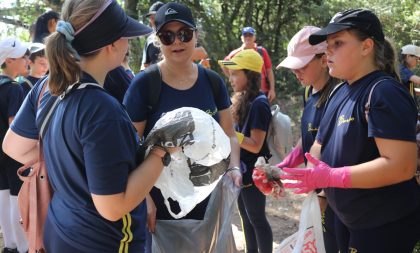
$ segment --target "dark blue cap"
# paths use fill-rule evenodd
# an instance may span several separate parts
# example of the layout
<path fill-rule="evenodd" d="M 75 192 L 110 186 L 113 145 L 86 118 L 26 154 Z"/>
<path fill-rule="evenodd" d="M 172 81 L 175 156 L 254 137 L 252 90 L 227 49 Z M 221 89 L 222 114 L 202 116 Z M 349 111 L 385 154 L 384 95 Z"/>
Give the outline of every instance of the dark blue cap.
<path fill-rule="evenodd" d="M 171 2 L 167 3 L 160 8 L 157 12 L 155 18 L 156 32 L 159 32 L 162 27 L 166 24 L 173 21 L 177 21 L 183 23 L 188 26 L 196 29 L 196 25 L 190 9 L 184 5 L 179 3 Z"/>
<path fill-rule="evenodd" d="M 256 32 L 254 28 L 250 27 L 244 27 L 242 30 L 242 35 L 247 34 L 247 33 L 250 34 L 255 35 Z"/>
<path fill-rule="evenodd" d="M 327 26 L 316 32 L 309 37 L 309 42 L 312 46 L 320 43 L 326 40 L 328 35 L 332 34 L 348 29 L 356 29 L 380 41 L 384 41 L 384 36 L 381 23 L 377 16 L 369 10 L 363 9 L 353 9 L 337 13 L 331 20 Z"/>

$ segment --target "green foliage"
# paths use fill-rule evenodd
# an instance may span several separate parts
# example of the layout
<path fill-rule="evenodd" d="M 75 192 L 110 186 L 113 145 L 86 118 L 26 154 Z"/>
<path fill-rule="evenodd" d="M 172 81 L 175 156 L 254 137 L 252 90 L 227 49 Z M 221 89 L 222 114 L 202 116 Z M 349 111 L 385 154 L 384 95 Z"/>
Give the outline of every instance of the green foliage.
<path fill-rule="evenodd" d="M 420 253 L 420 241 L 419 241 L 414 249 L 413 253 Z"/>
<path fill-rule="evenodd" d="M 342 0 L 193 0 L 178 0 L 191 8 L 199 28 L 199 43 L 205 47 L 209 54 L 212 68 L 222 73 L 216 61 L 222 59 L 232 50 L 241 45 L 240 36 L 241 27 L 252 26 L 257 30 L 257 42 L 262 45 L 269 51 L 274 68 L 287 54 L 287 45 L 292 36 L 305 25 L 325 26 L 336 12 L 351 8 L 365 8 L 372 9 L 380 18 L 384 27 L 385 34 L 394 40 L 397 48 L 410 43 L 419 45 L 420 23 L 420 9 L 416 0 L 356 0 L 350 1 Z M 16 27 L 28 27 L 38 16 L 49 8 L 59 10 L 64 0 L 16 0 L 13 7 L 0 10 L 0 23 L 6 18 L 21 22 L 9 25 L 7 30 L 2 31 L 1 37 L 5 37 L 5 33 L 9 35 L 17 35 L 23 39 L 28 39 L 28 33 Z M 286 98 L 300 94 L 301 90 L 300 86 L 292 73 L 286 69 L 275 70 L 277 93 L 280 98 Z M 149 6 L 157 0 L 118 0 L 119 3 L 123 4 L 128 14 L 148 25 L 148 21 L 142 17 L 148 12 Z M 144 38 L 131 41 L 131 49 L 130 62 L 133 69 L 138 72 L 141 59 L 142 49 L 144 42 Z"/>

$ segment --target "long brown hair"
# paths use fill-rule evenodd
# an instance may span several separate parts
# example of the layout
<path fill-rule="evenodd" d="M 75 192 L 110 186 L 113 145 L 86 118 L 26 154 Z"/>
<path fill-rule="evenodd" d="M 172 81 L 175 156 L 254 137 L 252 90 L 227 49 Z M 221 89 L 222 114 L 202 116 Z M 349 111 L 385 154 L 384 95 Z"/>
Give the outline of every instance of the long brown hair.
<path fill-rule="evenodd" d="M 387 73 L 393 77 L 399 82 L 401 82 L 399 72 L 397 66 L 397 54 L 393 45 L 393 43 L 390 39 L 386 37 L 384 41 L 380 41 L 373 37 L 359 30 L 355 29 L 348 30 L 357 37 L 361 42 L 369 38 L 374 41 L 374 62 L 379 70 L 383 71 Z"/>
<path fill-rule="evenodd" d="M 58 32 L 53 32 L 46 40 L 46 55 L 50 65 L 49 72 L 50 70 L 49 79 L 49 90 L 52 95 L 59 95 L 65 91 L 67 87 L 80 80 L 82 74 L 82 70 L 77 62 L 75 57 L 68 48 L 67 41 L 64 35 Z M 66 0 L 62 9 L 62 20 L 71 24 L 76 31 L 85 25 L 97 12 L 101 7 L 105 4 L 106 0 Z M 83 56 L 88 57 L 97 54 L 97 52 Z"/>
<path fill-rule="evenodd" d="M 252 101 L 257 97 L 260 89 L 261 78 L 261 74 L 257 72 L 245 69 L 242 69 L 247 77 L 247 89 L 244 91 L 235 93 L 232 99 L 232 107 L 231 105 L 233 120 L 238 124 L 242 126 L 245 122 L 247 116 L 249 112 Z"/>

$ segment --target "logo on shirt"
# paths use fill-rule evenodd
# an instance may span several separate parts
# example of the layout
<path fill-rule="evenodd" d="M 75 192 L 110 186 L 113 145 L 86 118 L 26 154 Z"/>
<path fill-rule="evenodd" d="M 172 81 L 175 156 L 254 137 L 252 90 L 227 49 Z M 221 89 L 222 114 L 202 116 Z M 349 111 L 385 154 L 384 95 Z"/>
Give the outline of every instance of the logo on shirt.
<path fill-rule="evenodd" d="M 359 251 L 357 249 L 350 247 L 349 248 L 349 253 L 356 253 Z"/>
<path fill-rule="evenodd" d="M 311 132 L 317 132 L 318 130 L 318 128 L 314 128 L 312 127 L 312 123 L 308 123 L 308 130 L 306 131 Z"/>
<path fill-rule="evenodd" d="M 211 116 L 212 116 L 216 115 L 218 111 L 217 108 L 217 107 L 212 111 L 211 109 L 207 109 L 205 112 Z"/>
<path fill-rule="evenodd" d="M 175 10 L 171 8 L 168 8 L 165 13 L 165 16 L 170 15 L 177 14 L 179 13 Z"/>
<path fill-rule="evenodd" d="M 342 115 L 340 116 L 339 117 L 337 126 L 339 126 L 346 123 L 351 124 L 349 123 L 355 120 L 355 118 L 353 117 L 349 117 L 347 120 L 344 115 Z"/>

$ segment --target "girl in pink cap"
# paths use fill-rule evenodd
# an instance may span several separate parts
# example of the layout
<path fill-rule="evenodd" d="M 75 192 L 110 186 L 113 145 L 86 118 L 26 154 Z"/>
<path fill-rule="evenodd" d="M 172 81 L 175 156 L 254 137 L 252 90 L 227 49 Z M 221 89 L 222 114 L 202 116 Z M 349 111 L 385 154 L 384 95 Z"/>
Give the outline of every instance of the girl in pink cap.
<path fill-rule="evenodd" d="M 296 77 L 305 88 L 304 101 L 304 108 L 301 119 L 301 137 L 292 151 L 277 165 L 279 168 L 288 167 L 296 167 L 307 162 L 303 154 L 309 151 L 314 142 L 327 100 L 333 89 L 337 84 L 338 80 L 330 76 L 325 53 L 326 49 L 326 43 L 321 43 L 317 45 L 310 45 L 308 39 L 311 34 L 320 30 L 320 28 L 312 26 L 305 26 L 297 33 L 293 37 L 288 45 L 288 55 L 276 68 L 284 67 L 292 70 Z M 337 252 L 337 247 L 335 242 L 334 227 L 334 216 L 331 209 L 327 205 L 323 192 L 319 191 L 319 197 L 320 203 L 323 213 L 324 241 L 327 252 Z M 261 189 L 265 189 L 265 185 L 261 185 Z"/>

